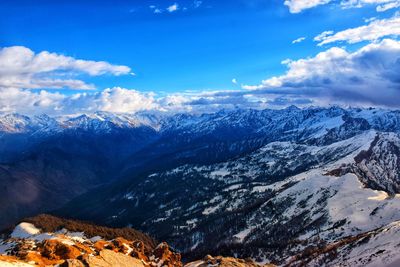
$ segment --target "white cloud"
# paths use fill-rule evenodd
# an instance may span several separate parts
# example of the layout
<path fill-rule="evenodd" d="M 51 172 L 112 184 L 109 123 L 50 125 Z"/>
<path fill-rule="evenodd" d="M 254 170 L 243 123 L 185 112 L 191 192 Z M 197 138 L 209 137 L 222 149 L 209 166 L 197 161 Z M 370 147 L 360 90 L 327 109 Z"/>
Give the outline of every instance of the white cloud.
<path fill-rule="evenodd" d="M 203 3 L 203 1 L 199 0 L 194 0 L 192 4 L 188 7 L 182 7 L 177 3 L 172 4 L 166 8 L 165 9 L 161 9 L 154 5 L 150 5 L 149 8 L 153 10 L 153 13 L 159 14 L 164 12 L 165 11 L 171 13 L 178 11 L 178 10 L 185 11 L 196 9 L 200 7 Z"/>
<path fill-rule="evenodd" d="M 391 9 L 400 7 L 400 0 L 341 0 L 340 5 L 344 8 L 359 8 L 368 5 L 377 5 L 376 10 L 379 12 L 383 12 Z M 328 0 L 285 0 L 284 4 L 289 7 L 289 11 L 292 13 L 299 13 L 307 9 L 313 8 L 317 6 L 323 5 L 336 1 Z"/>
<path fill-rule="evenodd" d="M 292 44 L 303 42 L 306 38 L 307 37 L 300 37 L 292 41 Z"/>
<path fill-rule="evenodd" d="M 383 12 L 388 10 L 391 9 L 400 7 L 400 1 L 395 1 L 381 5 L 377 6 L 377 8 L 376 8 L 378 12 Z"/>
<path fill-rule="evenodd" d="M 335 33 L 331 31 L 327 31 L 322 33 L 314 38 L 314 40 L 319 42 L 318 44 L 319 46 L 340 41 L 351 43 L 357 43 L 363 41 L 374 41 L 387 36 L 396 36 L 400 35 L 400 15 L 396 15 L 393 17 L 388 19 L 376 20 L 371 21 L 369 24 L 362 26 L 354 28 L 348 29 Z"/>
<path fill-rule="evenodd" d="M 328 30 L 329 31 L 325 31 L 321 33 L 314 38 L 314 41 L 316 41 L 320 42 L 327 38 L 329 36 L 333 35 L 334 33 L 334 31 Z"/>
<path fill-rule="evenodd" d="M 174 3 L 174 4 L 168 7 L 167 6 L 167 11 L 170 12 L 174 12 L 178 10 L 179 9 L 179 5 L 176 3 Z"/>
<path fill-rule="evenodd" d="M 92 76 L 96 76 L 105 74 L 120 75 L 130 73 L 130 68 L 126 66 L 115 65 L 102 61 L 98 61 L 82 60 L 58 54 L 45 51 L 36 54 L 28 48 L 21 46 L 13 46 L 0 49 L 0 87 L 35 88 L 59 88 L 82 89 L 92 89 L 95 87 L 80 80 L 73 79 L 71 78 L 79 74 L 86 74 Z"/>
<path fill-rule="evenodd" d="M 367 103 L 373 105 L 379 105 L 400 107 L 400 81 L 399 77 L 400 69 L 400 42 L 395 40 L 386 39 L 378 43 L 369 44 L 352 53 L 341 48 L 335 47 L 331 48 L 324 52 L 319 53 L 315 57 L 290 61 L 285 61 L 289 70 L 283 75 L 270 78 L 262 81 L 262 84 L 254 86 L 244 86 L 244 88 L 257 91 L 261 94 L 273 94 L 300 97 L 309 97 L 315 99 L 327 99 L 341 103 L 348 103 L 352 104 L 363 103 Z"/>
<path fill-rule="evenodd" d="M 15 112 L 25 114 L 36 114 L 63 115 L 87 113 L 92 113 L 98 111 L 104 111 L 120 113 L 134 113 L 139 111 L 178 112 L 189 112 L 196 113 L 213 112 L 225 107 L 227 109 L 236 107 L 249 108 L 247 107 L 258 108 L 265 107 L 258 97 L 253 97 L 249 95 L 243 95 L 237 91 L 225 91 L 181 93 L 172 94 L 157 98 L 154 93 L 144 93 L 134 90 L 117 87 L 106 89 L 100 92 L 77 93 L 71 95 L 67 95 L 56 92 L 50 92 L 43 90 L 39 92 L 14 88 L 0 88 L 0 112 Z"/>
<path fill-rule="evenodd" d="M 135 112 L 143 110 L 148 110 L 159 109 L 159 106 L 156 102 L 153 93 L 143 93 L 136 91 L 118 87 L 106 89 L 100 92 L 92 93 L 84 93 L 72 95 L 71 97 L 66 97 L 63 102 L 64 105 L 67 109 L 72 110 L 88 112 L 100 111 L 119 112 Z"/>
<path fill-rule="evenodd" d="M 142 93 L 135 90 L 130 90 L 118 87 L 106 89 L 100 92 L 84 93 L 80 93 L 69 95 L 62 94 L 57 92 L 50 92 L 43 90 L 36 92 L 15 88 L 0 88 L 0 112 L 17 112 L 27 114 L 39 114 L 44 113 L 53 115 L 70 114 L 99 111 L 120 112 L 135 112 L 145 110 L 157 110 L 161 108 L 155 99 L 153 93 Z"/>
<path fill-rule="evenodd" d="M 306 9 L 309 9 L 317 6 L 326 4 L 330 2 L 332 0 L 285 0 L 284 5 L 288 6 L 291 13 L 299 13 Z"/>
<path fill-rule="evenodd" d="M 342 0 L 341 4 L 343 8 L 358 8 L 362 7 L 366 5 L 377 5 L 376 10 L 379 12 L 383 12 L 387 10 L 395 8 L 400 7 L 400 0 Z"/>
<path fill-rule="evenodd" d="M 289 68 L 285 74 L 265 79 L 260 85 L 250 86 L 243 86 L 244 90 L 204 92 L 191 92 L 171 94 L 160 97 L 153 93 L 146 93 L 118 87 L 84 93 L 64 94 L 57 92 L 29 90 L 23 88 L 65 87 L 74 88 L 87 86 L 81 80 L 48 78 L 46 75 L 55 71 L 82 72 L 92 75 L 99 75 L 105 71 L 98 67 L 88 70 L 86 65 L 80 64 L 78 68 L 71 63 L 63 65 L 56 60 L 51 61 L 31 59 L 40 54 L 25 58 L 9 57 L 7 62 L 0 61 L 0 112 L 15 112 L 33 114 L 45 113 L 55 115 L 85 113 L 97 111 L 122 112 L 127 112 L 131 113 L 144 110 L 178 112 L 210 112 L 223 108 L 262 108 L 274 106 L 283 106 L 287 104 L 306 105 L 343 104 L 400 107 L 400 42 L 392 39 L 386 39 L 379 42 L 368 44 L 354 52 L 350 52 L 338 47 L 334 47 L 309 58 L 281 61 Z M 236 84 L 237 80 L 232 78 L 232 83 Z M 12 80 L 12 77 L 22 78 Z M 12 81 L 6 83 L 6 78 Z M 26 84 L 32 87 L 20 86 Z"/>

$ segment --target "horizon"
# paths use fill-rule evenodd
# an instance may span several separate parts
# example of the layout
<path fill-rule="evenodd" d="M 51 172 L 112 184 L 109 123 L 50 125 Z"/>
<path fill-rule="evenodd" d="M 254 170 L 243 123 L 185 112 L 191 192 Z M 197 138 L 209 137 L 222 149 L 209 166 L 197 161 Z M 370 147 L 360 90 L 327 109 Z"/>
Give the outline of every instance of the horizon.
<path fill-rule="evenodd" d="M 82 116 L 87 116 L 89 117 L 93 115 L 103 114 L 118 115 L 128 115 L 132 116 L 141 115 L 151 115 L 165 117 L 171 117 L 185 114 L 189 114 L 193 116 L 211 115 L 225 112 L 230 113 L 238 111 L 281 111 L 293 109 L 298 109 L 299 111 L 308 110 L 314 110 L 341 109 L 346 111 L 369 110 L 391 112 L 395 112 L 400 111 L 400 108 L 369 106 L 362 107 L 352 106 L 331 105 L 325 106 L 306 106 L 288 105 L 290 106 L 276 107 L 264 107 L 260 108 L 250 107 L 237 107 L 225 108 L 223 107 L 214 109 L 210 109 L 206 111 L 201 110 L 191 111 L 171 110 L 173 111 L 159 110 L 142 110 L 131 112 L 119 112 L 96 110 L 98 111 L 85 112 L 62 114 L 53 114 L 41 113 L 33 114 L 21 112 L 0 112 L 0 116 L 17 115 L 25 116 L 30 118 L 35 117 L 47 116 L 51 118 L 76 118 Z"/>

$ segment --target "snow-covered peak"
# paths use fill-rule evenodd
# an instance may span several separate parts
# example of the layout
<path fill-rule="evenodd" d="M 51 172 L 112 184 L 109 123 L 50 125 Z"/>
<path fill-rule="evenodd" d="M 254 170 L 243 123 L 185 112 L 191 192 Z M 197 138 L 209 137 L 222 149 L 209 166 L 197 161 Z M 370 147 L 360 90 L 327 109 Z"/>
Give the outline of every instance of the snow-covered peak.
<path fill-rule="evenodd" d="M 373 127 L 382 130 L 388 129 L 400 130 L 400 111 L 369 109 L 343 109 L 339 107 L 300 109 L 293 106 L 280 110 L 272 110 L 268 109 L 262 110 L 245 109 L 221 110 L 215 113 L 195 114 L 185 113 L 172 115 L 168 114 L 155 114 L 143 112 L 133 114 L 127 113 L 98 112 L 69 116 L 51 117 L 47 115 L 31 116 L 16 114 L 4 114 L 0 116 L 0 132 L 18 133 L 38 131 L 52 131 L 64 129 L 77 129 L 110 132 L 114 129 L 128 129 L 142 127 L 148 127 L 158 131 L 182 131 L 188 133 L 209 133 L 217 130 L 228 129 L 235 129 L 257 133 L 268 133 L 272 131 L 286 133 L 290 131 L 302 134 L 306 131 L 313 131 L 316 136 L 325 134 L 329 129 L 338 128 L 343 124 L 343 116 L 355 119 L 363 119 Z"/>

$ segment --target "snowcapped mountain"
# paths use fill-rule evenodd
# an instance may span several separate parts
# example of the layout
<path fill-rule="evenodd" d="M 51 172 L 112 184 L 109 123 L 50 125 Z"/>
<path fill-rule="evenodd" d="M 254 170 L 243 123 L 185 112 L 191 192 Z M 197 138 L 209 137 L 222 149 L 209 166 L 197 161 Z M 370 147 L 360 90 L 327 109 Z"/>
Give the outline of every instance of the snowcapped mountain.
<path fill-rule="evenodd" d="M 51 118 L 47 116 L 32 117 L 13 114 L 0 116 L 0 145 L 6 155 L 0 155 L 3 162 L 0 169 L 5 175 L 1 179 L 10 187 L 1 190 L 2 212 L 13 220 L 0 222 L 4 225 L 24 216 L 65 206 L 54 212 L 60 215 L 99 222 L 113 226 L 133 226 L 169 243 L 186 257 L 196 259 L 210 253 L 252 258 L 264 263 L 319 266 L 323 263 L 329 266 L 377 266 L 395 261 L 395 243 L 387 233 L 398 234 L 400 179 L 400 112 L 395 110 L 368 109 L 316 108 L 301 109 L 291 107 L 281 110 L 222 110 L 216 113 L 195 115 L 187 114 L 163 115 L 145 114 L 114 114 L 101 112 L 76 116 Z M 29 212 L 22 192 L 31 184 L 35 185 L 36 193 L 29 200 Z M 10 146 L 14 143 L 24 145 Z"/>

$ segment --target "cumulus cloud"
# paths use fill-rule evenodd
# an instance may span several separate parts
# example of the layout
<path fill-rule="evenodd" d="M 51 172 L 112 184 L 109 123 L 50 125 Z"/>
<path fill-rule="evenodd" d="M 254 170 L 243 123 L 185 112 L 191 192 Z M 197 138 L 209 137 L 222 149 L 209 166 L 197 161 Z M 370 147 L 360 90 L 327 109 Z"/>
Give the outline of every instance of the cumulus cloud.
<path fill-rule="evenodd" d="M 39 88 L 52 88 L 57 89 L 61 88 L 80 89 L 94 89 L 94 85 L 88 84 L 81 80 L 73 79 L 73 77 L 79 74 L 86 74 L 92 76 L 97 76 L 105 74 L 117 75 L 127 74 L 131 72 L 130 68 L 126 66 L 114 65 L 104 61 L 97 61 L 83 60 L 45 51 L 36 54 L 28 48 L 21 46 L 13 46 L 0 49 L 0 86 L 5 87 L 26 88 L 30 89 Z"/>
<path fill-rule="evenodd" d="M 400 36 L 400 15 L 396 14 L 393 18 L 378 20 L 373 20 L 366 25 L 354 28 L 348 29 L 335 33 L 332 31 L 326 31 L 320 34 L 314 38 L 314 41 L 317 41 L 319 46 L 331 43 L 338 42 L 356 43 L 364 41 L 374 41 L 387 36 Z"/>
<path fill-rule="evenodd" d="M 156 102 L 152 93 L 142 93 L 138 91 L 117 87 L 106 89 L 100 92 L 76 94 L 65 98 L 62 103 L 70 112 L 74 110 L 84 112 L 104 111 L 124 113 L 125 112 L 135 112 L 143 110 L 148 110 L 159 109 L 159 106 Z"/>
<path fill-rule="evenodd" d="M 283 75 L 269 78 L 261 82 L 262 84 L 254 86 L 244 86 L 245 89 L 256 91 L 259 94 L 265 94 L 300 97 L 306 97 L 320 101 L 329 101 L 339 103 L 353 104 L 361 103 L 372 105 L 377 105 L 399 107 L 400 91 L 400 81 L 399 77 L 400 69 L 400 42 L 395 40 L 385 39 L 378 43 L 369 44 L 352 53 L 347 51 L 342 48 L 334 47 L 318 54 L 314 57 L 296 60 L 288 60 L 284 61 L 288 68 L 287 72 Z"/>

